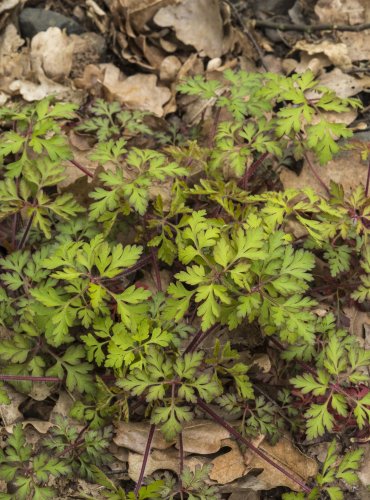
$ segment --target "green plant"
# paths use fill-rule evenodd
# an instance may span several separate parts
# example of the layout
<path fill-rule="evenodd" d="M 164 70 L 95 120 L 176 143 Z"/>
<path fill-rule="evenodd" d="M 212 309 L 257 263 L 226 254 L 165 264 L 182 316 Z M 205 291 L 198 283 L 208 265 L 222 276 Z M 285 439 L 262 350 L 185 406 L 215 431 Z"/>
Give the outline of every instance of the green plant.
<path fill-rule="evenodd" d="M 360 186 L 348 196 L 338 184 L 325 185 L 325 196 L 308 189 L 265 190 L 258 174 L 263 165 L 281 162 L 288 153 L 298 159 L 312 152 L 321 163 L 327 163 L 340 148 L 337 138 L 350 138 L 351 132 L 345 125 L 329 122 L 324 112 L 341 112 L 360 105 L 356 99 L 339 99 L 333 92 L 319 86 L 310 72 L 288 78 L 277 75 L 226 72 L 224 80 L 215 82 L 196 77 L 180 85 L 180 90 L 227 110 L 231 119 L 223 123 L 218 112 L 209 136 L 156 149 L 131 145 L 128 135 L 148 133 L 138 115 L 124 113 L 119 106 L 98 101 L 92 109 L 93 117 L 78 128 L 98 136 L 91 156 L 101 166 L 95 176 L 73 160 L 63 129 L 63 120 L 75 120 L 74 107 L 45 100 L 21 110 L 2 110 L 0 115 L 5 131 L 0 134 L 0 153 L 3 165 L 0 183 L 1 217 L 10 236 L 0 263 L 0 320 L 3 330 L 0 342 L 0 378 L 27 395 L 35 382 L 47 383 L 52 391 L 65 387 L 77 398 L 70 414 L 84 424 L 82 435 L 59 420 L 43 447 L 62 458 L 72 471 L 102 485 L 106 498 L 219 498 L 215 488 L 205 483 L 208 467 L 191 472 L 181 467 L 180 479 L 142 485 L 155 427 L 160 428 L 167 440 L 182 439 L 182 428 L 200 411 L 225 427 L 234 438 L 295 482 L 307 496 L 317 492 L 252 444 L 247 438 L 263 433 L 276 443 L 288 422 L 297 439 L 347 432 L 359 437 L 370 421 L 368 375 L 369 354 L 343 325 L 342 309 L 350 304 L 358 307 L 370 297 L 369 262 L 370 202 L 368 186 Z M 140 477 L 134 492 L 126 493 L 124 487 L 109 480 L 103 471 L 111 433 L 109 425 L 120 419 L 138 418 L 143 404 L 150 429 Z M 94 180 L 77 204 L 72 192 L 59 192 L 59 184 L 65 177 L 62 161 L 69 161 Z M 252 332 L 258 332 L 261 346 L 273 352 L 275 365 L 266 376 L 253 361 Z M 348 480 L 347 469 L 356 469 L 361 455 L 356 450 L 334 477 L 328 476 L 330 464 L 315 481 L 320 492 L 337 479 Z M 33 467 L 24 498 L 33 497 L 40 481 Z M 229 412 L 237 420 L 232 424 L 218 415 L 217 408 Z M 5 404 L 8 400 L 3 386 L 0 395 Z M 184 454 L 179 445 L 179 460 L 183 466 Z M 311 161 L 312 173 L 321 180 Z M 32 462 L 32 452 L 23 462 Z"/>
<path fill-rule="evenodd" d="M 344 498 L 342 490 L 339 484 L 343 481 L 349 485 L 353 486 L 358 482 L 358 478 L 356 472 L 359 468 L 361 459 L 364 452 L 363 448 L 347 452 L 341 459 L 336 451 L 337 443 L 333 440 L 328 447 L 327 454 L 324 461 L 321 472 L 317 475 L 316 480 L 317 485 L 308 496 L 301 493 L 297 494 L 293 493 L 288 493 L 283 495 L 283 500 L 303 500 L 307 498 L 307 500 L 314 500 L 326 494 L 332 500 L 341 500 Z"/>
<path fill-rule="evenodd" d="M 63 459 L 56 457 L 50 457 L 47 453 L 43 452 L 35 454 L 31 445 L 26 443 L 21 424 L 17 424 L 14 428 L 12 433 L 8 438 L 4 452 L 2 451 L 0 457 L 0 478 L 8 483 L 12 482 L 14 486 L 14 497 L 12 494 L 0 493 L 0 498 L 5 500 L 15 498 L 18 500 L 25 500 L 29 498 L 37 500 L 46 499 L 55 497 L 55 492 L 52 488 L 45 486 L 51 476 L 55 478 L 62 475 L 66 475 L 70 473 L 70 467 Z"/>

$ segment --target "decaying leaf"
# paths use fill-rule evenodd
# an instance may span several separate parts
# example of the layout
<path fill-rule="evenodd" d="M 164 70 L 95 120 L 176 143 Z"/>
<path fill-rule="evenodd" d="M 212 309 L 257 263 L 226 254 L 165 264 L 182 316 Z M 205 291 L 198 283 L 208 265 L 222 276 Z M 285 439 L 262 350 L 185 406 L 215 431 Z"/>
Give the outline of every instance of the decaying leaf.
<path fill-rule="evenodd" d="M 330 185 L 330 180 L 343 185 L 345 191 L 349 193 L 361 182 L 366 182 L 367 166 L 360 160 L 358 156 L 354 156 L 353 153 L 344 152 L 336 156 L 336 158 L 328 163 L 325 167 L 320 169 L 320 176 L 325 184 Z M 308 187 L 312 187 L 317 193 L 325 194 L 325 190 L 321 184 L 312 173 L 312 172 L 306 160 L 299 176 L 291 170 L 285 169 L 281 171 L 280 177 L 285 189 L 293 188 L 298 189 L 302 189 Z M 310 155 L 308 155 L 312 162 L 315 162 Z"/>
<path fill-rule="evenodd" d="M 116 100 L 130 108 L 143 110 L 152 112 L 158 116 L 164 116 L 164 111 L 163 106 L 168 102 L 171 96 L 170 90 L 166 87 L 157 85 L 157 79 L 156 75 L 144 74 L 136 74 L 127 78 L 120 72 L 116 72 L 113 76 L 111 73 L 109 79 L 106 72 L 104 79 L 103 85 L 107 92 L 110 100 Z"/>
<path fill-rule="evenodd" d="M 144 453 L 149 433 L 149 427 L 147 423 L 143 422 L 119 422 L 117 427 L 115 436 L 113 440 L 116 445 L 122 447 L 126 448 L 135 452 L 143 454 Z M 174 443 L 168 442 L 164 439 L 160 431 L 156 430 L 154 433 L 152 444 L 152 448 L 163 450 L 170 448 Z"/>
<path fill-rule="evenodd" d="M 215 458 L 212 462 L 212 467 L 209 478 L 219 484 L 227 484 L 243 476 L 246 471 L 246 467 L 244 463 L 243 456 L 238 445 L 235 441 L 228 439 L 222 441 L 222 446 L 230 447 L 230 451 Z"/>
<path fill-rule="evenodd" d="M 365 8 L 363 4 L 367 1 L 365 0 L 318 0 L 314 8 L 315 12 L 322 23 L 348 24 L 353 25 L 364 22 Z"/>
<path fill-rule="evenodd" d="M 218 0 L 185 0 L 179 4 L 161 8 L 154 17 L 155 23 L 162 27 L 171 27 L 175 30 L 177 38 L 186 44 L 191 45 L 200 53 L 209 57 L 220 57 L 223 53 L 223 25 Z"/>
<path fill-rule="evenodd" d="M 304 482 L 318 473 L 318 467 L 315 461 L 302 453 L 296 448 L 288 437 L 283 437 L 280 441 L 273 446 L 268 444 L 265 440 L 258 447 L 275 462 Z M 262 469 L 262 472 L 258 475 L 259 489 L 270 489 L 279 486 L 286 486 L 295 491 L 299 488 L 295 482 L 288 478 L 277 469 L 248 449 L 244 456 L 247 471 L 251 471 L 254 469 Z"/>

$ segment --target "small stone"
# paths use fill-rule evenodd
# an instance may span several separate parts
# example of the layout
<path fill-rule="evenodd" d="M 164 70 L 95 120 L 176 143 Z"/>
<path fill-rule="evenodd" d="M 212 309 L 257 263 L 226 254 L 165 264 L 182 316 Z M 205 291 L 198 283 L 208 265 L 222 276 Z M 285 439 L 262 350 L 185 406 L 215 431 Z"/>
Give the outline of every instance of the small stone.
<path fill-rule="evenodd" d="M 46 30 L 51 27 L 57 27 L 61 29 L 65 29 L 67 34 L 80 34 L 86 31 L 82 26 L 72 19 L 65 16 L 57 12 L 36 8 L 24 8 L 19 17 L 19 24 L 22 37 L 27 38 L 31 38 L 38 33 Z"/>

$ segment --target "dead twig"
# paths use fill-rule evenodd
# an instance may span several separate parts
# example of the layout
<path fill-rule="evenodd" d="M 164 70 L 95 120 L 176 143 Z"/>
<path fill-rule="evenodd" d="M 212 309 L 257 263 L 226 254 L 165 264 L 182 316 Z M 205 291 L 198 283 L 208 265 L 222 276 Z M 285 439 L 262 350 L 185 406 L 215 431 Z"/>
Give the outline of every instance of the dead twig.
<path fill-rule="evenodd" d="M 264 28 L 275 29 L 281 31 L 299 31 L 308 33 L 312 32 L 321 31 L 340 31 L 359 32 L 370 28 L 370 23 L 354 25 L 319 24 L 314 25 L 296 24 L 283 23 L 264 20 L 255 20 L 255 27 L 260 28 Z"/>

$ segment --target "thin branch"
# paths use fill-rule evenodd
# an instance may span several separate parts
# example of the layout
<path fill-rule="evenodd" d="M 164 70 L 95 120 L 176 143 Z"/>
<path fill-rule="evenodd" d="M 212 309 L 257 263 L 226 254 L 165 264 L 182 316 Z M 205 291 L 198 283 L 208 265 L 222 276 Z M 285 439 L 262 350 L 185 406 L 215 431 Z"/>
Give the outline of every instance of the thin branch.
<path fill-rule="evenodd" d="M 155 249 L 153 248 L 150 249 L 151 254 L 154 272 L 157 290 L 160 292 L 162 292 L 162 286 L 160 272 L 158 262 L 158 260 Z"/>
<path fill-rule="evenodd" d="M 208 335 L 215 332 L 219 327 L 220 326 L 218 324 L 214 325 L 204 332 L 200 329 L 194 336 L 185 349 L 183 353 L 183 355 L 184 355 L 190 352 L 194 352 L 201 342 L 203 342 Z"/>
<path fill-rule="evenodd" d="M 340 31 L 359 32 L 370 28 L 370 24 L 346 25 L 338 24 L 340 25 L 326 23 L 313 25 L 283 23 L 264 20 L 255 20 L 255 27 L 262 28 L 276 29 L 280 31 L 298 31 L 310 33 L 310 32 L 323 31 Z"/>
<path fill-rule="evenodd" d="M 230 2 L 229 1 L 229 6 L 230 6 L 233 12 L 235 17 L 239 24 L 243 32 L 250 41 L 254 47 L 257 53 L 260 60 L 262 66 L 266 72 L 270 71 L 264 61 L 264 54 L 260 46 L 254 37 L 251 33 L 247 28 L 244 22 L 234 5 Z"/>
<path fill-rule="evenodd" d="M 18 249 L 23 249 L 28 239 L 30 230 L 31 229 L 35 214 L 35 212 L 33 212 L 29 218 L 23 234 L 20 243 L 19 241 Z"/>
<path fill-rule="evenodd" d="M 270 465 L 276 469 L 288 478 L 296 483 L 305 492 L 309 494 L 311 490 L 307 485 L 292 473 L 284 468 L 279 464 L 274 461 L 266 454 L 261 450 L 255 446 L 243 436 L 233 427 L 216 413 L 205 402 L 198 398 L 197 401 L 197 405 L 206 413 L 211 416 L 214 421 L 223 427 L 238 441 L 242 443 L 247 446 L 250 450 L 261 458 Z"/>
<path fill-rule="evenodd" d="M 178 437 L 179 447 L 179 487 L 181 500 L 183 500 L 183 486 L 181 476 L 183 472 L 184 468 L 184 460 L 183 439 L 183 434 L 181 430 Z"/>
<path fill-rule="evenodd" d="M 152 424 L 150 427 L 145 450 L 139 478 L 134 490 L 134 494 L 137 496 L 142 484 L 143 479 L 145 474 L 145 471 L 150 452 L 153 438 L 155 429 L 155 425 Z"/>
<path fill-rule="evenodd" d="M 57 377 L 39 376 L 17 375 L 12 375 L 0 374 L 0 380 L 7 381 L 22 381 L 43 382 L 63 382 L 63 380 Z"/>
<path fill-rule="evenodd" d="M 87 168 L 82 165 L 77 161 L 73 159 L 71 160 L 69 160 L 69 161 L 86 175 L 91 178 L 95 177 L 94 176 Z"/>
<path fill-rule="evenodd" d="M 330 191 L 328 187 L 319 175 L 313 165 L 311 161 L 306 153 L 304 153 L 304 157 L 310 169 L 317 180 L 321 185 L 324 189 L 327 194 L 330 195 Z"/>
<path fill-rule="evenodd" d="M 255 161 L 252 164 L 246 171 L 242 179 L 241 180 L 241 184 L 243 189 L 246 190 L 249 181 L 252 176 L 253 176 L 260 164 L 268 157 L 269 153 L 265 152 Z"/>

